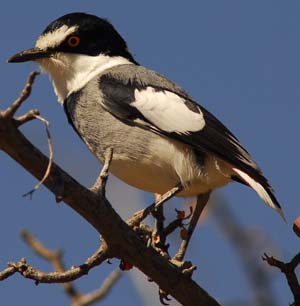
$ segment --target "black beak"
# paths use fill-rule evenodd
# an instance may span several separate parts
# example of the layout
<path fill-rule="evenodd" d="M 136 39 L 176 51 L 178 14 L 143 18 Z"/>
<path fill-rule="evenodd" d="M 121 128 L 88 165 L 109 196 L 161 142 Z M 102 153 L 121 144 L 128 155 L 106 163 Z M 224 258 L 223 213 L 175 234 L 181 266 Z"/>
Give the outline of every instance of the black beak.
<path fill-rule="evenodd" d="M 35 48 L 37 47 L 22 51 L 16 54 L 9 58 L 7 62 L 10 63 L 17 63 L 22 62 L 33 61 L 51 56 L 49 51 L 42 50 L 38 48 Z"/>

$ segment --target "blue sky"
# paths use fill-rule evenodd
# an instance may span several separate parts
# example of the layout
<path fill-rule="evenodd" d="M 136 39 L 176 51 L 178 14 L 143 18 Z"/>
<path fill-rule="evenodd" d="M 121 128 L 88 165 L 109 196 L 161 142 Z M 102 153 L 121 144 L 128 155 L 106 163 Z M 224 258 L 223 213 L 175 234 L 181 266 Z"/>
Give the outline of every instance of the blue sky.
<path fill-rule="evenodd" d="M 4 4 L 0 12 L 1 46 L 0 53 L 1 97 L 0 108 L 7 106 L 19 93 L 29 72 L 36 68 L 35 64 L 7 65 L 5 59 L 18 51 L 33 46 L 35 39 L 50 21 L 66 13 L 74 11 L 84 11 L 108 18 L 124 37 L 137 61 L 159 72 L 183 86 L 195 99 L 218 117 L 226 126 L 232 130 L 250 152 L 271 182 L 282 205 L 289 223 L 285 225 L 276 213 L 264 205 L 254 192 L 236 184 L 223 188 L 221 194 L 226 198 L 234 212 L 246 226 L 260 230 L 266 234 L 266 242 L 257 253 L 258 262 L 264 251 L 280 250 L 280 256 L 287 260 L 298 251 L 299 242 L 291 230 L 291 224 L 299 213 L 299 178 L 300 86 L 300 48 L 299 1 L 259 0 L 246 1 L 230 0 L 201 0 L 190 3 L 177 1 L 98 1 L 90 0 L 56 1 L 20 1 L 12 0 Z M 36 181 L 5 154 L 0 152 L 1 219 L 0 226 L 0 270 L 9 261 L 25 256 L 29 262 L 45 270 L 52 270 L 49 266 L 34 256 L 18 237 L 20 229 L 28 228 L 50 247 L 63 247 L 66 252 L 66 259 L 69 265 L 80 264 L 97 248 L 98 236 L 89 225 L 66 206 L 56 204 L 52 195 L 42 187 L 34 196 L 32 202 L 20 196 L 35 185 Z M 213 218 L 207 217 L 193 239 L 189 255 L 199 267 L 194 276 L 206 290 L 222 301 L 251 296 L 250 290 L 232 249 L 218 229 Z M 47 76 L 43 75 L 36 82 L 33 94 L 21 111 L 37 107 L 51 123 L 51 131 L 54 143 L 55 161 L 86 186 L 90 186 L 97 175 L 100 165 L 79 140 L 68 124 L 62 108 L 58 104 Z M 67 301 L 59 286 L 36 285 L 15 275 L 0 285 L 1 300 L 7 305 L 66 305 Z M 138 206 L 151 201 L 150 195 L 139 192 L 111 178 L 109 185 L 109 197 L 123 217 L 128 217 Z M 120 300 L 127 301 L 126 305 L 148 305 L 150 297 L 145 301 L 134 285 L 136 277 L 133 271 L 125 275 L 105 302 L 105 305 L 116 305 Z M 38 147 L 47 152 L 45 132 L 39 123 L 33 122 L 23 127 L 23 131 Z M 84 291 L 95 289 L 112 268 L 108 265 L 97 269 L 78 283 Z M 291 296 L 281 275 L 274 272 L 274 282 L 279 306 L 291 302 Z M 179 200 L 169 204 L 178 207 L 182 204 Z"/>

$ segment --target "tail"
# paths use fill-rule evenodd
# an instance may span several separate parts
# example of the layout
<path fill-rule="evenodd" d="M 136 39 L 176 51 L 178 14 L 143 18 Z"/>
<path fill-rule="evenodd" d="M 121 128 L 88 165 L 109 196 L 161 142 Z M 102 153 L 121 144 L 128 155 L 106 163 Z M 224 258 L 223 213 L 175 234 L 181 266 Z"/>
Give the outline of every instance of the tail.
<path fill-rule="evenodd" d="M 257 193 L 266 204 L 277 211 L 283 219 L 286 223 L 287 222 L 284 215 L 283 211 L 279 203 L 273 193 L 272 189 L 267 182 L 263 184 L 255 180 L 248 175 L 248 174 L 241 170 L 233 167 L 233 171 L 248 185 L 257 192 Z"/>

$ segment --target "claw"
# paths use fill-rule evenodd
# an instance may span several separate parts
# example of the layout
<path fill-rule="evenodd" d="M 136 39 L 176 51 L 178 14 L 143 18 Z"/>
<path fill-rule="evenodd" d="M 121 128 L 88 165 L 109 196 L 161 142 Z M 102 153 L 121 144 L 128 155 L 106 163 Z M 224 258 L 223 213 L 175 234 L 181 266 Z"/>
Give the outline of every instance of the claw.
<path fill-rule="evenodd" d="M 59 203 L 63 201 L 63 196 L 59 195 L 54 197 L 56 198 L 55 199 L 56 203 Z"/>
<path fill-rule="evenodd" d="M 169 298 L 167 293 L 161 289 L 159 289 L 159 299 L 162 305 L 169 305 L 166 301 L 165 303 L 165 299 L 167 301 L 171 301 L 171 298 Z"/>
<path fill-rule="evenodd" d="M 182 271 L 184 275 L 186 275 L 188 277 L 192 277 L 193 273 L 197 268 L 196 266 L 192 266 L 189 268 L 185 269 Z"/>
<path fill-rule="evenodd" d="M 152 244 L 152 237 L 149 237 L 147 241 L 147 248 L 151 248 L 150 247 Z"/>

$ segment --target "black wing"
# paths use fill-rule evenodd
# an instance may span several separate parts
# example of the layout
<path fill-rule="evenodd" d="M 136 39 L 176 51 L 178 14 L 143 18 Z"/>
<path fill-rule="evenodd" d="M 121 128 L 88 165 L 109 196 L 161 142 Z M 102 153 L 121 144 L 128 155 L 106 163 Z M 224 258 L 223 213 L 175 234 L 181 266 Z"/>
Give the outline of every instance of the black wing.
<path fill-rule="evenodd" d="M 132 65 L 123 65 L 111 69 L 99 78 L 99 86 L 104 95 L 102 104 L 110 113 L 128 124 L 140 125 L 157 133 L 177 140 L 190 145 L 195 151 L 206 152 L 214 155 L 229 163 L 234 167 L 246 174 L 243 178 L 240 174 L 239 176 L 241 180 L 253 187 L 270 206 L 281 207 L 273 194 L 271 187 L 259 168 L 250 155 L 242 146 L 236 137 L 215 117 L 203 107 L 194 102 L 184 90 L 157 73 L 140 66 Z M 263 186 L 271 200 L 266 199 L 267 195 L 262 195 L 255 186 L 256 182 Z"/>

